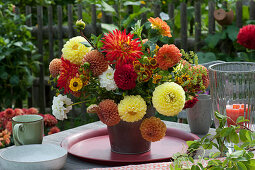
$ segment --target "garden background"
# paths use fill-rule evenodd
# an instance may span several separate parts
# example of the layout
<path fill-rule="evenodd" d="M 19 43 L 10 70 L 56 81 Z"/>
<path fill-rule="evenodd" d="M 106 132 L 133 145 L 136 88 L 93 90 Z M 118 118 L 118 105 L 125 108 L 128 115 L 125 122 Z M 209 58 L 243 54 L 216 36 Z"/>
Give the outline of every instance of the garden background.
<path fill-rule="evenodd" d="M 91 34 L 99 35 L 117 28 L 122 30 L 124 29 L 131 30 L 137 20 L 141 20 L 148 27 L 147 18 L 151 17 L 160 17 L 170 25 L 173 37 L 168 41 L 161 40 L 165 43 L 175 43 L 178 47 L 189 51 L 191 50 L 197 52 L 199 59 L 199 63 L 204 63 L 217 60 L 228 61 L 255 61 L 255 55 L 250 53 L 235 41 L 239 30 L 244 25 L 251 24 L 255 24 L 255 2 L 252 0 L 231 0 L 227 1 L 219 0 L 160 0 L 135 1 L 127 0 L 37 0 L 3 0 L 0 4 L 0 81 L 0 111 L 9 108 L 24 108 L 34 107 L 39 108 L 41 114 L 51 113 L 52 99 L 55 93 L 48 83 L 49 75 L 48 65 L 53 58 L 60 57 L 63 45 L 68 39 L 78 34 L 75 30 L 75 20 L 82 19 L 86 22 L 86 27 L 83 33 L 88 37 L 96 38 Z M 61 129 L 67 129 L 98 120 L 97 115 L 89 114 L 86 113 L 86 103 L 76 107 L 70 112 L 68 121 L 58 123 Z M 222 26 L 215 21 L 214 15 L 214 11 L 221 8 L 227 11 L 233 11 L 234 15 L 234 19 L 232 23 Z M 165 118 L 161 118 L 173 121 L 176 121 L 176 117 Z M 75 97 L 71 99 L 75 102 Z"/>

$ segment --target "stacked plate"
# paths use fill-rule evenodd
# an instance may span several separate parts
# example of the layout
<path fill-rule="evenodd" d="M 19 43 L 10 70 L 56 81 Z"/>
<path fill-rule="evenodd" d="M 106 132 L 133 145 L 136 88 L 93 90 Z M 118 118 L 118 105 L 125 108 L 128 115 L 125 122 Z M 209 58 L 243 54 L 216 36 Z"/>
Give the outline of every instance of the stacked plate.
<path fill-rule="evenodd" d="M 51 144 L 32 144 L 34 145 L 29 145 L 15 146 L 11 147 L 0 153 L 0 169 L 7 170 L 33 170 L 37 169 L 44 170 L 55 170 L 63 168 L 64 165 L 66 161 L 67 155 L 67 151 L 63 148 L 59 146 Z"/>

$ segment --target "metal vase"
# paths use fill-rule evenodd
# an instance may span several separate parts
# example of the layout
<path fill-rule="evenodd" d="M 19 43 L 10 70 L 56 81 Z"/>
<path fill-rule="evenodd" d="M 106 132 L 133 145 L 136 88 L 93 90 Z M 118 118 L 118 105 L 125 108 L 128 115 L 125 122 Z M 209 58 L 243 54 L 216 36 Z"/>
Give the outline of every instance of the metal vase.
<path fill-rule="evenodd" d="M 121 120 L 117 125 L 107 127 L 108 131 L 111 148 L 111 151 L 114 152 L 121 154 L 139 154 L 144 153 L 150 151 L 151 146 L 151 142 L 145 140 L 142 136 L 139 129 L 141 124 L 143 120 L 144 119 L 151 116 L 155 114 L 155 110 L 152 106 L 148 106 L 146 115 L 145 115 L 143 119 L 135 122 L 126 122 Z"/>

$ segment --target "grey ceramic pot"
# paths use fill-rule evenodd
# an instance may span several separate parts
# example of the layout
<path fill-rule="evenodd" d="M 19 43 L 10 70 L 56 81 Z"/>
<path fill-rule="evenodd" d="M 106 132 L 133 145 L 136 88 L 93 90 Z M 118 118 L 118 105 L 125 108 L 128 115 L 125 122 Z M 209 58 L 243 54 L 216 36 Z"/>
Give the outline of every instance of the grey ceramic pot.
<path fill-rule="evenodd" d="M 191 108 L 186 109 L 187 111 L 187 118 L 190 129 L 192 133 L 199 134 L 207 134 L 211 125 L 212 121 L 212 103 L 210 95 L 202 94 L 201 93 L 198 97 L 198 102 Z"/>

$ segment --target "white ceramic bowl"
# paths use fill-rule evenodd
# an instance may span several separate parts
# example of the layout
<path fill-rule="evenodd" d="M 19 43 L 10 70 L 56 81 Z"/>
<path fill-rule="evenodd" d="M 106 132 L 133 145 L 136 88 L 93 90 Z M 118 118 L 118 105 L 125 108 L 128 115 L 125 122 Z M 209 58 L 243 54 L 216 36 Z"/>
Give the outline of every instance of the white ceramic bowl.
<path fill-rule="evenodd" d="M 66 161 L 67 155 L 67 151 L 63 148 L 59 146 L 51 144 L 32 144 L 34 145 L 29 145 L 15 146 L 8 149 L 0 153 L 0 169 L 7 170 L 34 170 L 38 169 L 43 170 L 55 170 L 63 168 L 64 165 Z"/>

